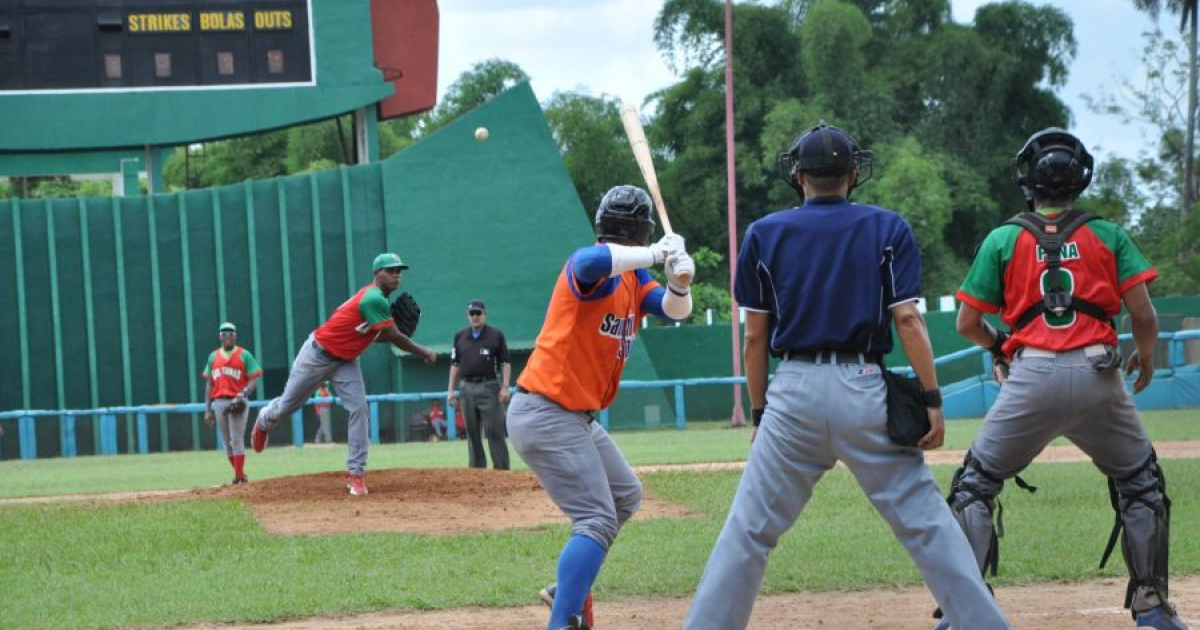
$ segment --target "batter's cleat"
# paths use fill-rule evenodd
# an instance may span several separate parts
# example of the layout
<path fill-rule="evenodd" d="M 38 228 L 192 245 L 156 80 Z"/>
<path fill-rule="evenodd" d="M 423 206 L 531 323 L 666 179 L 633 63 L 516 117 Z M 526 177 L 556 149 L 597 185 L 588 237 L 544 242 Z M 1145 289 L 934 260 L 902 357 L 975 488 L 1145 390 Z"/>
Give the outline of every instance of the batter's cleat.
<path fill-rule="evenodd" d="M 1160 630 L 1189 630 L 1189 626 L 1179 617 L 1172 607 L 1168 605 L 1163 605 L 1151 609 L 1145 612 L 1137 614 L 1136 619 L 1136 628 L 1152 628 Z"/>
<path fill-rule="evenodd" d="M 568 625 L 561 628 L 560 630 L 591 630 L 590 626 L 583 622 L 578 614 L 571 617 Z"/>
<path fill-rule="evenodd" d="M 268 441 L 268 430 L 261 429 L 257 422 L 254 425 L 252 432 L 251 441 L 253 450 L 257 453 L 261 453 L 267 445 Z"/>
<path fill-rule="evenodd" d="M 350 495 L 357 496 L 364 496 L 368 494 L 368 489 L 365 483 L 363 475 L 356 475 L 351 473 L 347 473 L 346 480 L 346 486 Z"/>
<path fill-rule="evenodd" d="M 591 595 L 590 591 L 585 600 L 582 611 L 580 616 L 583 624 L 582 628 L 587 629 L 594 627 L 594 610 L 592 593 Z M 541 590 L 539 594 L 540 598 L 546 606 L 552 608 L 556 591 L 556 584 L 551 584 Z"/>
<path fill-rule="evenodd" d="M 932 630 L 953 630 L 951 626 L 949 621 L 943 618 Z"/>

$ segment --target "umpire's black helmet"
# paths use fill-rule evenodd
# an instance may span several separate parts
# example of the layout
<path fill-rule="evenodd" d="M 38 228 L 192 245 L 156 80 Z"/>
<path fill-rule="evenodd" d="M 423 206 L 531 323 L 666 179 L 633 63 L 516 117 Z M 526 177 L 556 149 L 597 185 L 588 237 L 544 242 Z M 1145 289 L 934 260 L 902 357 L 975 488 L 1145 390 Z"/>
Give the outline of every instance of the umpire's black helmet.
<path fill-rule="evenodd" d="M 787 152 L 779 154 L 777 162 L 780 173 L 795 190 L 804 194 L 797 181 L 797 174 L 804 173 L 820 176 L 840 176 L 857 169 L 858 173 L 854 186 L 864 183 L 871 177 L 873 160 L 872 152 L 862 150 L 854 139 L 844 131 L 828 124 L 823 120 L 797 138 Z"/>
<path fill-rule="evenodd" d="M 1032 135 L 1012 161 L 1015 181 L 1022 189 L 1027 200 L 1031 202 L 1034 198 L 1045 199 L 1075 199 L 1090 185 L 1093 173 L 1094 159 L 1078 138 L 1061 128 L 1050 127 Z"/>
<path fill-rule="evenodd" d="M 612 188 L 603 196 L 595 215 L 594 223 L 597 236 L 602 239 L 627 239 L 644 246 L 649 244 L 656 224 L 653 218 L 654 211 L 652 199 L 646 191 L 638 187 L 629 185 L 620 185 Z"/>

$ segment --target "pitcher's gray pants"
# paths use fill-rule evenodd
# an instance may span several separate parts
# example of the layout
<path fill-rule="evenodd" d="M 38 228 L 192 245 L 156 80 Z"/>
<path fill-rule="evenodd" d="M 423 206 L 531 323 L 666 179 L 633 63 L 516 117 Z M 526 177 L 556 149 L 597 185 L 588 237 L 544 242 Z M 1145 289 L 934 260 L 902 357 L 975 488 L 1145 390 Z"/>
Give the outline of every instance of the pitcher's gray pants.
<path fill-rule="evenodd" d="M 238 414 L 232 414 L 227 411 L 232 399 L 226 398 L 217 398 L 212 401 L 211 407 L 215 418 L 215 422 L 225 447 L 226 456 L 242 455 L 245 451 L 245 439 L 246 425 L 249 409 L 248 407 Z"/>
<path fill-rule="evenodd" d="M 486 437 L 493 467 L 499 470 L 508 470 L 510 466 L 509 455 L 506 443 L 505 418 L 499 396 L 500 385 L 497 379 L 478 382 L 463 380 L 460 386 L 461 390 L 460 401 L 465 420 L 469 452 L 469 466 L 473 468 L 487 468 L 487 462 L 482 441 Z"/>
<path fill-rule="evenodd" d="M 975 630 L 1006 630 L 1011 628 L 984 583 L 967 541 L 924 462 L 922 450 L 894 445 L 886 435 L 885 386 L 877 364 L 815 364 L 791 360 L 781 362 L 768 389 L 766 411 L 728 517 L 706 567 L 684 626 L 686 630 L 738 630 L 747 627 L 768 559 L 782 534 L 794 524 L 823 474 L 839 461 L 844 462 L 917 566 L 931 592 L 955 628 Z"/>
<path fill-rule="evenodd" d="M 369 440 L 369 411 L 363 378 L 357 358 L 352 361 L 344 361 L 335 358 L 314 346 L 314 341 L 311 334 L 302 345 L 293 363 L 283 393 L 268 404 L 257 417 L 257 426 L 267 430 L 303 406 L 320 384 L 326 380 L 331 380 L 344 408 L 348 414 L 348 450 L 347 471 L 361 476 L 366 466 Z"/>
<path fill-rule="evenodd" d="M 537 477 L 551 499 L 573 521 L 572 534 L 585 535 L 599 543 L 605 550 L 609 549 L 621 527 L 639 508 L 642 495 L 642 484 L 606 431 L 586 413 L 569 411 L 539 394 L 517 393 L 510 402 L 507 419 L 509 434 L 515 449 Z"/>

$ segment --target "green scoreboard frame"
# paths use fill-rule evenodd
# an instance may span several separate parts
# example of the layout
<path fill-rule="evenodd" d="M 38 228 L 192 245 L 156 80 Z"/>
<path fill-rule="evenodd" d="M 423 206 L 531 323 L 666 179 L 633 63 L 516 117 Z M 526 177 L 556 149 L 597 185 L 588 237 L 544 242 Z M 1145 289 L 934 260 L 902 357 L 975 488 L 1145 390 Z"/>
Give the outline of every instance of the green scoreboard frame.
<path fill-rule="evenodd" d="M 316 85 L 316 67 L 311 0 L 0 0 L 0 93 L 90 92 L 290 87 Z"/>

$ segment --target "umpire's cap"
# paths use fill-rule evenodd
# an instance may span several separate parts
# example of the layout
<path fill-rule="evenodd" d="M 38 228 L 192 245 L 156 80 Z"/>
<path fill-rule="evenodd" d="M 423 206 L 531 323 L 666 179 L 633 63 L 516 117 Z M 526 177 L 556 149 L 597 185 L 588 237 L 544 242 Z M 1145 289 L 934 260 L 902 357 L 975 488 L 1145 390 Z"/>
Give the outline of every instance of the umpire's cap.
<path fill-rule="evenodd" d="M 871 176 L 873 159 L 870 151 L 861 150 L 856 142 L 850 135 L 838 128 L 830 125 L 823 120 L 799 136 L 787 152 L 779 155 L 778 164 L 780 172 L 793 188 L 799 190 L 795 175 L 802 173 L 806 173 L 818 176 L 836 176 L 843 175 L 857 168 L 859 172 L 855 185 L 863 183 Z"/>
<path fill-rule="evenodd" d="M 407 269 L 408 267 L 402 260 L 398 254 L 388 252 L 380 254 L 374 259 L 373 266 L 373 271 L 377 272 L 382 269 L 393 268 Z"/>

